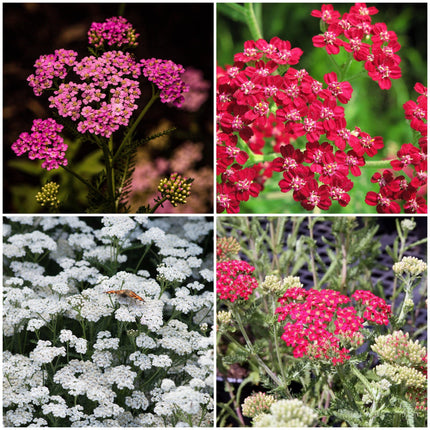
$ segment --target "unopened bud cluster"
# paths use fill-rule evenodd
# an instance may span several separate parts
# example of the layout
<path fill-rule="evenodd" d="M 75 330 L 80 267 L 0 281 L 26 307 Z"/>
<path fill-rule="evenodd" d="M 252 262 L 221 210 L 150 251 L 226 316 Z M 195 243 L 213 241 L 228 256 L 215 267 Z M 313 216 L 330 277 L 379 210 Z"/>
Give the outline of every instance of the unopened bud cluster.
<path fill-rule="evenodd" d="M 400 275 L 404 273 L 409 274 L 414 277 L 419 276 L 427 270 L 427 264 L 423 261 L 415 257 L 403 257 L 401 261 L 394 264 L 393 266 L 393 270 L 396 275 Z"/>
<path fill-rule="evenodd" d="M 42 207 L 45 206 L 53 208 L 57 208 L 59 206 L 60 202 L 58 199 L 59 184 L 54 182 L 50 182 L 42 187 L 41 191 L 36 194 L 36 201 L 40 203 Z"/>
<path fill-rule="evenodd" d="M 403 230 L 408 231 L 412 231 L 415 229 L 416 225 L 415 221 L 412 219 L 406 218 L 401 221 L 401 226 Z"/>
<path fill-rule="evenodd" d="M 240 245 L 234 237 L 223 237 L 221 238 L 217 238 L 216 244 L 217 258 L 218 262 L 226 261 L 232 259 L 232 257 L 237 255 L 241 249 Z"/>
<path fill-rule="evenodd" d="M 232 316 L 231 311 L 218 311 L 217 315 L 217 319 L 220 324 L 222 324 L 226 325 L 230 324 L 232 320 Z"/>
<path fill-rule="evenodd" d="M 263 292 L 269 293 L 277 295 L 283 294 L 287 289 L 294 288 L 303 288 L 303 284 L 300 281 L 300 277 L 289 276 L 281 280 L 279 276 L 275 275 L 267 275 L 261 285 L 261 288 Z"/>
<path fill-rule="evenodd" d="M 162 196 L 168 199 L 171 204 L 175 207 L 181 204 L 185 204 L 187 197 L 189 197 L 191 193 L 191 184 L 193 179 L 183 177 L 177 173 L 172 173 L 169 178 L 165 178 L 161 179 L 158 187 L 158 191 L 162 194 Z"/>
<path fill-rule="evenodd" d="M 257 392 L 246 398 L 242 406 L 242 411 L 244 416 L 248 417 L 253 418 L 260 414 L 264 413 L 269 412 L 271 405 L 276 402 L 276 398 L 272 395 L 261 392 Z"/>
<path fill-rule="evenodd" d="M 418 340 L 413 341 L 409 339 L 409 334 L 401 331 L 395 331 L 391 334 L 382 336 L 378 336 L 375 340 L 375 344 L 371 346 L 372 350 L 378 354 L 384 361 L 397 364 L 418 367 L 422 366 L 425 362 L 427 353 L 426 352 L 426 348 L 419 344 Z"/>
<path fill-rule="evenodd" d="M 392 381 L 396 384 L 400 384 L 405 387 L 412 387 L 416 388 L 421 389 L 426 387 L 427 379 L 425 375 L 416 369 L 411 367 L 403 366 L 395 364 L 394 365 L 385 363 L 385 364 L 378 365 L 375 369 L 377 375 L 381 377 L 387 378 Z"/>
<path fill-rule="evenodd" d="M 284 399 L 272 404 L 269 413 L 260 414 L 253 419 L 253 427 L 307 427 L 313 425 L 318 415 L 310 408 L 303 404 L 303 402 L 297 399 L 288 400 Z"/>

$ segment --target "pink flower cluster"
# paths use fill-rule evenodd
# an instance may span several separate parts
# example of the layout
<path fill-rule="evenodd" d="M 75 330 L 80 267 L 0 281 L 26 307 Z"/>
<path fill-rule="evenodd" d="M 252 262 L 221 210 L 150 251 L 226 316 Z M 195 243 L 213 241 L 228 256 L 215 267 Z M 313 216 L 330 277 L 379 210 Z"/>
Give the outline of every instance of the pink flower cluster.
<path fill-rule="evenodd" d="M 370 191 L 366 195 L 365 201 L 369 205 L 376 206 L 377 213 L 398 213 L 402 210 L 398 201 L 403 202 L 403 208 L 406 213 L 427 213 L 427 204 L 425 198 L 427 187 L 427 88 L 418 82 L 414 88 L 419 95 L 416 102 L 411 100 L 404 104 L 405 118 L 410 121 L 410 127 L 419 134 L 418 147 L 410 143 L 403 144 L 397 154 L 397 158 L 391 161 L 392 170 L 385 169 L 382 174 L 378 172 L 372 177 L 372 182 L 379 185 L 379 192 Z M 401 175 L 396 176 L 395 172 L 403 170 L 410 178 Z"/>
<path fill-rule="evenodd" d="M 387 29 L 386 23 L 378 23 L 372 24 L 372 15 L 379 13 L 375 7 L 367 7 L 365 3 L 357 3 L 350 8 L 350 13 L 346 13 L 341 17 L 339 12 L 335 10 L 331 4 L 323 4 L 320 10 L 313 10 L 310 15 L 320 18 L 323 22 L 325 29 L 324 33 L 313 37 L 313 46 L 318 47 L 324 47 L 329 55 L 338 54 L 341 46 L 348 52 L 352 53 L 355 60 L 364 62 L 364 67 L 368 72 L 369 77 L 378 83 L 381 89 L 391 89 L 391 79 L 397 79 L 401 78 L 400 57 L 395 53 L 401 49 L 395 32 Z"/>
<path fill-rule="evenodd" d="M 64 127 L 51 118 L 45 120 L 39 119 L 33 120 L 33 125 L 31 129 L 31 133 L 25 132 L 21 133 L 17 141 L 12 144 L 12 150 L 19 156 L 28 152 L 28 156 L 30 160 L 39 159 L 43 160 L 42 167 L 48 170 L 55 169 L 67 165 L 67 160 L 65 157 L 65 153 L 68 147 L 64 142 L 63 138 L 59 134 Z"/>
<path fill-rule="evenodd" d="M 196 112 L 208 98 L 209 94 L 209 90 L 211 83 L 205 80 L 203 76 L 203 72 L 199 70 L 190 67 L 185 69 L 182 79 L 185 84 L 189 86 L 189 91 L 184 94 L 184 100 L 181 106 L 181 109 L 191 112 Z"/>
<path fill-rule="evenodd" d="M 93 45 L 97 48 L 105 46 L 103 45 L 120 47 L 124 45 L 131 47 L 135 47 L 139 44 L 135 41 L 139 35 L 135 31 L 132 25 L 123 17 L 112 17 L 101 23 L 93 22 L 88 32 L 88 40 L 90 45 Z"/>
<path fill-rule="evenodd" d="M 184 93 L 189 91 L 189 85 L 185 84 L 181 78 L 181 76 L 185 71 L 182 65 L 177 64 L 170 60 L 153 59 L 141 60 L 142 68 L 142 73 L 147 79 L 155 84 L 160 91 L 160 100 L 164 103 L 170 103 L 177 107 L 181 107 L 184 100 L 183 92 Z"/>
<path fill-rule="evenodd" d="M 314 359 L 329 360 L 335 365 L 340 364 L 350 359 L 350 351 L 342 344 L 349 344 L 355 347 L 359 346 L 363 341 L 363 336 L 360 332 L 366 320 L 378 324 L 388 325 L 388 318 L 391 314 L 390 307 L 380 298 L 367 291 L 358 291 L 352 296 L 357 300 L 362 301 L 366 306 L 364 313 L 361 317 L 354 306 L 343 306 L 351 303 L 351 299 L 334 290 L 305 290 L 301 288 L 296 287 L 288 289 L 279 301 L 281 305 L 275 311 L 278 315 L 278 321 L 286 321 L 284 332 L 281 337 L 287 345 L 293 347 L 293 357 L 301 357 L 306 356 Z"/>
<path fill-rule="evenodd" d="M 69 82 L 60 84 L 58 90 L 54 90 L 54 95 L 49 98 L 51 108 L 56 108 L 60 116 L 69 117 L 75 121 L 79 121 L 77 128 L 81 133 L 87 132 L 98 135 L 109 137 L 122 125 L 127 125 L 131 116 L 138 106 L 135 102 L 141 95 L 137 79 L 140 75 L 140 68 L 131 55 L 120 51 L 108 51 L 99 57 L 89 56 L 76 63 L 73 69 L 83 82 L 81 83 Z"/>
<path fill-rule="evenodd" d="M 30 87 L 32 87 L 35 95 L 40 96 L 44 90 L 52 87 L 55 78 L 64 79 L 67 75 L 68 71 L 75 63 L 78 54 L 72 50 L 58 49 L 60 50 L 55 50 L 54 54 L 44 55 L 40 56 L 33 66 L 36 68 L 35 74 L 31 74 L 27 79 L 29 83 Z"/>
<path fill-rule="evenodd" d="M 216 270 L 217 282 L 217 291 L 220 299 L 226 299 L 233 302 L 240 298 L 247 300 L 255 288 L 257 288 L 258 284 L 257 280 L 253 277 L 251 275 L 255 268 L 246 262 L 239 260 L 229 260 L 222 262 L 218 262 Z"/>

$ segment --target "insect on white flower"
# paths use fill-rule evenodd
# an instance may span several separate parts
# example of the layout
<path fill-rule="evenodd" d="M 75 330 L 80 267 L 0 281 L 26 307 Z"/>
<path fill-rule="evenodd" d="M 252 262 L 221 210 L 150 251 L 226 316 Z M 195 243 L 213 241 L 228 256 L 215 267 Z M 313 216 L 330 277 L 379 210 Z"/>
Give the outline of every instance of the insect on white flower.
<path fill-rule="evenodd" d="M 144 299 L 132 291 L 127 289 L 123 289 L 125 290 L 112 290 L 105 292 L 108 294 L 116 294 L 122 297 L 130 297 L 140 301 L 144 301 Z"/>

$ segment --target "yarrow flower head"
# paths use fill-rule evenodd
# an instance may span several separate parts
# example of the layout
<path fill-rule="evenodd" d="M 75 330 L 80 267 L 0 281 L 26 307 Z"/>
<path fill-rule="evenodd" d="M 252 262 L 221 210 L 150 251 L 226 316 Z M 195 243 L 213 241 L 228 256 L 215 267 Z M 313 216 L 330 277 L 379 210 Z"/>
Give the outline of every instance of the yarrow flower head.
<path fill-rule="evenodd" d="M 293 347 L 293 356 L 298 357 L 306 356 L 314 359 L 331 361 L 334 365 L 342 363 L 350 359 L 350 351 L 346 346 L 356 348 L 363 343 L 364 338 L 360 331 L 364 326 L 364 321 L 387 325 L 390 312 L 390 307 L 381 299 L 368 292 L 357 292 L 355 300 L 365 300 L 366 307 L 362 317 L 352 305 L 350 298 L 336 291 L 330 290 L 306 290 L 300 287 L 293 287 L 287 289 L 282 298 L 278 300 L 282 305 L 275 310 L 278 315 L 278 322 L 287 321 L 281 338 L 285 341 L 287 345 Z"/>
<path fill-rule="evenodd" d="M 401 261 L 394 264 L 393 269 L 394 273 L 398 276 L 402 275 L 404 273 L 409 274 L 413 277 L 418 277 L 427 270 L 427 264 L 423 261 L 415 257 L 407 256 L 408 257 L 403 257 Z"/>
<path fill-rule="evenodd" d="M 216 243 L 217 259 L 218 262 L 230 260 L 232 256 L 237 255 L 241 248 L 240 245 L 234 237 L 217 237 Z"/>
<path fill-rule="evenodd" d="M 227 299 L 231 302 L 234 302 L 240 298 L 248 300 L 254 289 L 258 287 L 258 281 L 251 275 L 255 268 L 245 261 L 237 260 L 231 260 L 223 262 L 217 263 L 217 291 L 220 299 Z"/>
<path fill-rule="evenodd" d="M 168 199 L 171 204 L 175 207 L 181 204 L 185 204 L 187 199 L 191 194 L 191 186 L 194 179 L 183 177 L 179 174 L 175 172 L 171 174 L 169 178 L 165 178 L 161 179 L 159 184 L 158 189 L 162 196 Z"/>
<path fill-rule="evenodd" d="M 421 345 L 418 340 L 412 341 L 409 337 L 409 333 L 405 333 L 401 331 L 395 331 L 391 334 L 378 336 L 375 340 L 375 342 L 371 347 L 383 360 L 389 363 L 416 367 L 420 368 L 424 366 L 425 368 L 427 361 L 427 352 L 425 347 Z"/>
<path fill-rule="evenodd" d="M 276 402 L 275 396 L 262 392 L 257 392 L 246 398 L 242 406 L 243 415 L 247 417 L 253 418 L 260 414 L 269 412 L 271 405 Z"/>
<path fill-rule="evenodd" d="M 318 416 L 314 410 L 307 406 L 300 399 L 293 399 L 291 400 L 283 399 L 277 401 L 271 405 L 269 413 L 263 413 L 256 416 L 253 420 L 253 426 L 258 427 L 265 427 L 269 428 L 282 427 L 305 427 L 312 426 L 316 420 Z"/>
<path fill-rule="evenodd" d="M 77 128 L 80 133 L 89 133 L 109 137 L 122 125 L 127 126 L 132 114 L 138 107 L 135 102 L 141 95 L 137 79 L 140 75 L 140 68 L 131 55 L 120 51 L 108 51 L 99 57 L 89 56 L 76 63 L 73 69 L 83 82 L 78 84 L 72 81 L 61 83 L 55 91 L 53 96 L 49 97 L 50 107 L 58 110 L 59 115 L 65 118 L 69 117 L 74 121 L 79 121 Z"/>
<path fill-rule="evenodd" d="M 53 182 L 49 182 L 42 187 L 41 191 L 36 194 L 36 200 L 43 206 L 47 206 L 51 208 L 56 208 L 59 206 L 60 202 L 58 199 L 59 184 Z"/>
<path fill-rule="evenodd" d="M 28 156 L 31 160 L 38 159 L 44 160 L 41 167 L 50 170 L 55 169 L 68 164 L 65 154 L 68 147 L 64 140 L 59 134 L 64 127 L 51 118 L 45 120 L 39 119 L 34 120 L 30 133 L 27 132 L 21 133 L 17 141 L 12 144 L 12 150 L 19 156 L 28 152 Z"/>
<path fill-rule="evenodd" d="M 34 94 L 38 96 L 42 94 L 43 90 L 52 88 L 54 79 L 64 79 L 70 69 L 75 63 L 78 53 L 72 50 L 58 49 L 60 50 L 55 50 L 54 54 L 40 56 L 33 66 L 36 68 L 35 74 L 31 74 L 27 79 L 34 92 Z"/>
<path fill-rule="evenodd" d="M 139 36 L 131 24 L 123 17 L 112 17 L 101 23 L 93 22 L 88 32 L 88 40 L 89 44 L 95 46 L 96 48 L 116 46 L 117 47 L 136 47 L 138 44 L 136 40 Z"/>
<path fill-rule="evenodd" d="M 425 347 L 420 344 L 418 340 L 413 341 L 409 338 L 409 334 L 401 331 L 395 331 L 391 334 L 378 336 L 371 347 L 378 355 L 383 363 L 376 366 L 375 371 L 377 375 L 387 379 L 395 384 L 400 384 L 406 388 L 406 397 L 414 406 L 417 411 L 427 411 L 427 351 Z"/>
<path fill-rule="evenodd" d="M 170 60 L 164 60 L 152 58 L 145 60 L 141 60 L 142 69 L 142 73 L 147 79 L 155 84 L 160 91 L 160 99 L 162 103 L 170 103 L 177 107 L 181 107 L 184 100 L 183 92 L 184 93 L 189 91 L 189 85 L 185 84 L 181 78 L 181 76 L 185 71 L 182 65 L 177 64 Z"/>

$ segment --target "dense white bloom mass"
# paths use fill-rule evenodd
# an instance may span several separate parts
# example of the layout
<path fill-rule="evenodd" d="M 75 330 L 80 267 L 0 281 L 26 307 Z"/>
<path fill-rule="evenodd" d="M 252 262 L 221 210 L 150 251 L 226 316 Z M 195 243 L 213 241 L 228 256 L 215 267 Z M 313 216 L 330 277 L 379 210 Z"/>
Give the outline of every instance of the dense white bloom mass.
<path fill-rule="evenodd" d="M 92 218 L 89 226 L 83 217 L 9 217 L 4 220 L 3 332 L 4 336 L 3 387 L 4 427 L 155 427 L 201 425 L 213 426 L 213 300 L 213 256 L 211 246 L 213 224 L 202 217 L 169 217 L 163 218 L 116 216 Z"/>

